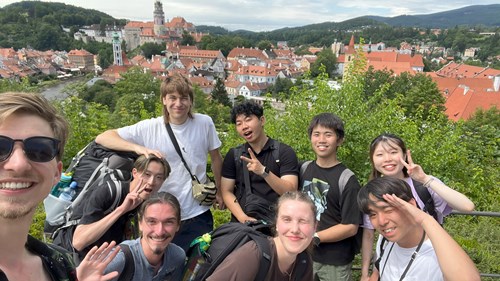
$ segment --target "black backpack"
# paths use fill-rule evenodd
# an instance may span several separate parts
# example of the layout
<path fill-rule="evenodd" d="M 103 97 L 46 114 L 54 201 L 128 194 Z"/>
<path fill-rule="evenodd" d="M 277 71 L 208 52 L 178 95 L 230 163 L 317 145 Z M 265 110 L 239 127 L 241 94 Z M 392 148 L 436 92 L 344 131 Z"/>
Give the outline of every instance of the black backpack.
<path fill-rule="evenodd" d="M 71 203 L 67 203 L 61 212 L 53 212 L 49 209 L 55 204 L 62 202 L 50 194 L 44 201 L 45 208 L 47 217 L 45 221 L 44 232 L 52 235 L 54 231 L 63 226 L 70 220 L 76 218 L 71 218 L 73 214 L 72 212 L 77 204 L 84 200 L 86 195 L 90 193 L 95 186 L 101 186 L 104 182 L 108 183 L 111 195 L 114 191 L 121 192 L 121 182 L 130 182 L 132 169 L 135 160 L 137 159 L 137 155 L 133 153 L 110 150 L 92 141 L 74 156 L 71 163 L 65 172 L 72 175 L 72 181 L 77 182 L 76 193 Z M 111 188 L 112 185 L 117 188 Z"/>
<path fill-rule="evenodd" d="M 421 199 L 424 204 L 424 206 L 423 211 L 427 213 L 433 217 L 439 222 L 438 220 L 437 213 L 435 207 L 434 201 L 429 191 L 423 184 L 423 183 L 413 180 L 414 187 L 417 193 L 419 198 Z"/>
<path fill-rule="evenodd" d="M 183 274 L 183 281 L 202 281 L 209 277 L 228 255 L 246 243 L 253 240 L 257 245 L 262 255 L 260 260 L 259 271 L 255 279 L 257 281 L 263 281 L 268 273 L 271 262 L 271 257 L 270 246 L 268 238 L 271 234 L 271 228 L 269 224 L 257 221 L 243 224 L 238 222 L 230 222 L 219 227 L 211 232 L 199 237 L 193 241 L 186 255 L 188 259 Z M 308 254 L 305 251 L 297 256 L 297 261 L 299 265 L 297 269 L 296 276 L 298 277 L 302 276 L 306 269 L 309 262 Z"/>
<path fill-rule="evenodd" d="M 131 179 L 131 172 L 137 155 L 130 153 L 113 151 L 97 144 L 94 141 L 89 144 L 74 157 L 71 164 L 65 172 L 73 176 L 72 180 L 77 182 L 77 192 L 72 202 L 65 202 L 64 208 L 58 207 L 59 211 L 51 211 L 54 207 L 54 203 L 61 204 L 62 200 L 51 195 L 44 200 L 44 204 L 46 211 L 46 217 L 44 229 L 45 233 L 50 234 L 54 244 L 58 245 L 74 253 L 74 257 L 78 257 L 72 245 L 73 233 L 81 218 L 81 214 L 74 214 L 75 208 L 83 203 L 95 188 L 105 186 L 107 187 L 114 201 L 105 213 L 107 215 L 118 207 L 122 194 L 123 185 L 128 184 Z"/>

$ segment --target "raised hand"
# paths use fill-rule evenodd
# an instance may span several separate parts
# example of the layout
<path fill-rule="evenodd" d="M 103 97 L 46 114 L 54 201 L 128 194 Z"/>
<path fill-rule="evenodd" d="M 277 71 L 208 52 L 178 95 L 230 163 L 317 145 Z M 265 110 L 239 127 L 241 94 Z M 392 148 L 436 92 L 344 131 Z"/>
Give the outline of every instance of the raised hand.
<path fill-rule="evenodd" d="M 142 179 L 140 179 L 135 190 L 128 193 L 120 207 L 124 208 L 126 212 L 130 211 L 134 209 L 140 204 L 144 201 L 140 196 L 140 192 L 141 194 L 148 186 L 148 184 Z"/>
<path fill-rule="evenodd" d="M 405 201 L 393 194 L 386 194 L 382 196 L 387 202 L 387 203 L 393 207 L 398 209 L 404 213 L 405 213 L 407 217 L 413 221 L 415 223 L 420 225 L 423 221 L 426 218 L 431 216 L 429 215 L 418 208 L 415 202 L 415 205 Z"/>
<path fill-rule="evenodd" d="M 407 155 L 408 163 L 402 158 L 400 158 L 401 163 L 407 168 L 408 173 L 411 178 L 417 181 L 424 183 L 428 180 L 427 176 L 420 165 L 414 163 L 411 156 L 411 151 L 407 149 Z"/>
<path fill-rule="evenodd" d="M 246 162 L 247 167 L 248 171 L 253 172 L 258 175 L 261 176 L 264 171 L 264 167 L 261 163 L 257 158 L 253 152 L 252 149 L 248 148 L 248 151 L 250 155 L 250 158 L 244 156 L 240 156 L 240 159 Z"/>
<path fill-rule="evenodd" d="M 147 157 L 150 155 L 148 154 L 152 154 L 160 158 L 162 158 L 164 157 L 161 152 L 157 150 L 153 150 L 145 147 L 143 146 L 137 145 L 135 150 L 134 150 L 136 154 L 140 155 L 144 155 Z"/>
<path fill-rule="evenodd" d="M 116 243 L 113 241 L 108 244 L 107 242 L 103 243 L 100 247 L 94 246 L 88 253 L 77 268 L 77 276 L 78 280 L 83 281 L 103 281 L 110 280 L 118 276 L 118 272 L 114 271 L 104 275 L 104 272 L 108 264 L 112 261 L 119 251 L 119 247 L 115 247 Z"/>

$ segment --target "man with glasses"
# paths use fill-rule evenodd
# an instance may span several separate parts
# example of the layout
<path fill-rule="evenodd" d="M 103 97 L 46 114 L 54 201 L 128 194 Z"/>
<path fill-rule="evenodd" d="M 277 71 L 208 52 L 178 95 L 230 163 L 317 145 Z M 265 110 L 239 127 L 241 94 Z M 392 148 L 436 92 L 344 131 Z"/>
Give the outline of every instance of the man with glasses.
<path fill-rule="evenodd" d="M 164 158 L 160 158 L 152 154 L 147 157 L 142 154 L 135 162 L 132 171 L 133 180 L 128 184 L 124 183 L 118 207 L 113 210 L 109 211 L 112 207 L 115 200 L 112 194 L 117 194 L 116 190 L 110 190 L 107 186 L 106 182 L 92 190 L 85 201 L 75 207 L 72 219 L 81 218 L 73 233 L 73 229 L 69 229 L 65 232 L 61 232 L 54 238 L 54 243 L 59 243 L 59 239 L 63 239 L 63 236 L 73 234 L 72 241 L 73 247 L 78 253 L 81 260 L 93 246 L 112 241 L 119 243 L 131 237 L 136 232 L 132 229 L 131 220 L 134 216 L 139 205 L 153 194 L 157 192 L 170 173 L 170 167 Z"/>
<path fill-rule="evenodd" d="M 184 265 L 185 258 L 185 254 L 182 248 L 172 243 L 172 240 L 180 227 L 180 221 L 181 208 L 177 199 L 172 194 L 165 192 L 161 192 L 147 199 L 141 206 L 138 213 L 139 219 L 139 228 L 142 234 L 141 237 L 135 240 L 128 240 L 121 243 L 122 250 L 111 262 L 107 267 L 106 272 L 118 271 L 119 275 L 117 279 L 122 280 L 140 281 L 145 280 L 180 280 Z"/>
<path fill-rule="evenodd" d="M 0 254 L 0 280 L 55 280 L 77 280 L 77 275 L 74 264 L 69 255 L 61 248 L 40 242 L 28 234 L 37 207 L 49 193 L 52 186 L 58 182 L 62 171 L 62 156 L 68 133 L 68 124 L 57 112 L 55 108 L 44 98 L 38 94 L 15 93 L 2 93 L 0 97 Z M 116 275 L 116 273 L 100 276 L 107 264 L 106 259 L 97 257 L 92 260 L 86 259 L 80 266 L 78 270 L 78 280 L 108 280 Z M 99 254 L 109 252 L 114 244 L 107 244 L 100 248 L 92 248 L 91 254 Z"/>

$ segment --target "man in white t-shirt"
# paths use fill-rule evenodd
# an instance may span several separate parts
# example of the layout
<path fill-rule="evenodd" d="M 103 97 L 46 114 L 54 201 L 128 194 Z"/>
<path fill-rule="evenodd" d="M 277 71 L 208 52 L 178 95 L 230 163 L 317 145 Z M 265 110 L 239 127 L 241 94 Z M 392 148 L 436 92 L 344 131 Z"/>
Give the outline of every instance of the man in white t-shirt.
<path fill-rule="evenodd" d="M 378 258 L 370 280 L 427 280 L 431 281 L 452 280 L 480 280 L 480 276 L 473 262 L 463 250 L 433 217 L 418 208 L 409 186 L 404 180 L 391 177 L 380 177 L 369 182 L 358 194 L 358 203 L 363 212 L 369 215 L 370 220 L 374 227 L 385 239 L 379 239 L 377 247 L 377 254 Z"/>
<path fill-rule="evenodd" d="M 126 151 L 132 151 L 138 154 L 154 154 L 160 157 L 165 157 L 169 163 L 172 169 L 170 176 L 163 184 L 159 191 L 171 192 L 179 200 L 181 207 L 182 221 L 181 228 L 172 242 L 187 250 L 193 239 L 213 229 L 213 218 L 208 206 L 201 205 L 198 201 L 193 198 L 191 177 L 178 154 L 166 129 L 166 125 L 170 124 L 182 154 L 191 172 L 203 183 L 207 182 L 206 168 L 207 164 L 207 154 L 210 155 L 212 170 L 214 174 L 215 182 L 218 189 L 221 175 L 222 157 L 219 150 L 221 143 L 217 135 L 213 121 L 209 116 L 192 112 L 194 93 L 191 83 L 188 78 L 180 74 L 175 74 L 163 81 L 160 90 L 163 107 L 163 116 L 141 121 L 133 125 L 107 131 L 97 136 L 96 142 L 111 149 Z M 219 191 L 217 194 L 217 202 L 221 208 L 225 207 Z"/>

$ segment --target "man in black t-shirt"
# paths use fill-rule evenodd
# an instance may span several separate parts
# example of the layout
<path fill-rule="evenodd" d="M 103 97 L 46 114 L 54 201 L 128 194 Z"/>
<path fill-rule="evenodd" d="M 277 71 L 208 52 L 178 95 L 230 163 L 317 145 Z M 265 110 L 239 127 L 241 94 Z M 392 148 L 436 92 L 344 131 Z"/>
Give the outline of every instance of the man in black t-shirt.
<path fill-rule="evenodd" d="M 251 220 L 264 220 L 269 221 L 274 217 L 271 209 L 279 196 L 287 191 L 297 190 L 298 184 L 298 163 L 296 155 L 292 148 L 286 144 L 280 143 L 268 137 L 264 131 L 265 119 L 262 106 L 252 101 L 246 101 L 235 106 L 231 112 L 231 117 L 238 133 L 246 142 L 242 147 L 230 149 L 224 159 L 222 169 L 221 190 L 225 205 L 231 211 L 234 221 L 244 222 Z M 248 169 L 249 187 L 245 183 L 244 169 Z M 241 155 L 235 155 L 236 151 L 241 151 Z"/>
<path fill-rule="evenodd" d="M 307 165 L 305 169 L 301 169 L 301 177 L 300 182 L 303 191 L 310 195 L 318 209 L 318 227 L 313 239 L 314 245 L 313 255 L 315 280 L 343 281 L 352 280 L 351 273 L 352 262 L 358 247 L 357 243 L 359 226 L 362 221 L 362 214 L 359 209 L 356 201 L 360 186 L 356 177 L 337 158 L 337 149 L 344 141 L 344 129 L 342 120 L 336 115 L 329 113 L 323 113 L 314 117 L 311 122 L 308 131 L 312 147 L 316 155 L 316 160 Z"/>
<path fill-rule="evenodd" d="M 80 208 L 75 208 L 75 214 L 81 213 L 81 218 L 73 234 L 73 248 L 78 251 L 81 259 L 95 245 L 99 245 L 105 242 L 115 241 L 117 244 L 128 238 L 128 233 L 127 226 L 134 215 L 138 206 L 152 194 L 157 192 L 170 173 L 170 168 L 165 159 L 150 154 L 149 157 L 142 155 L 135 161 L 132 173 L 133 179 L 129 185 L 124 184 L 119 206 L 110 212 L 106 213 L 113 204 L 114 200 L 107 186 L 98 187 L 93 190 L 88 198 Z M 114 190 L 112 194 L 117 194 Z"/>

